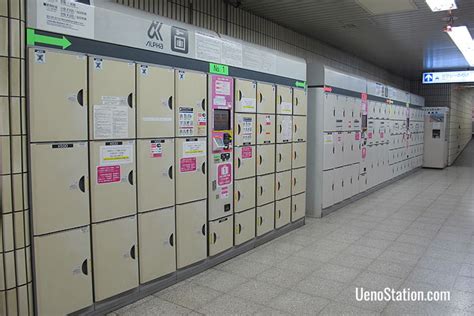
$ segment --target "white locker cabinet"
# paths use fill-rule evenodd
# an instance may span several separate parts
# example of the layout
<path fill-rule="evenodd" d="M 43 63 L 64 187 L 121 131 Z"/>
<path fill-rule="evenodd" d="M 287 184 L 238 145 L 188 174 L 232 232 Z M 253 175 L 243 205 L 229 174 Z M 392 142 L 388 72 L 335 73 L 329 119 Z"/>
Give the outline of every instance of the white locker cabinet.
<path fill-rule="evenodd" d="M 273 174 L 268 174 L 270 175 L 258 176 L 257 177 L 257 206 L 261 206 L 270 202 L 274 201 L 275 185 L 275 175 Z"/>
<path fill-rule="evenodd" d="M 334 160 L 333 164 L 336 168 L 341 166 L 344 165 L 344 155 L 345 150 L 344 141 L 344 133 L 342 132 L 338 132 L 333 134 L 334 144 L 334 154 L 332 158 Z"/>
<path fill-rule="evenodd" d="M 334 133 L 324 133 L 323 136 L 323 170 L 327 170 L 332 169 L 335 167 L 336 144 L 335 137 Z M 295 142 L 293 146 L 296 144 Z"/>
<path fill-rule="evenodd" d="M 282 200 L 278 201 L 275 202 L 275 228 L 280 228 L 290 223 L 291 213 L 292 209 L 291 206 L 291 197 L 289 197 Z"/>
<path fill-rule="evenodd" d="M 275 180 L 275 198 L 276 200 L 280 200 L 285 198 L 291 195 L 291 186 L 292 180 L 291 171 L 284 171 L 286 172 L 282 172 L 276 173 Z"/>
<path fill-rule="evenodd" d="M 287 170 L 291 169 L 292 165 L 292 148 L 294 148 L 296 144 L 297 145 L 307 145 L 304 143 L 295 143 L 293 144 L 290 143 L 286 144 L 277 144 L 276 147 L 276 171 L 278 172 Z M 302 148 L 298 146 L 298 149 Z"/>
<path fill-rule="evenodd" d="M 257 236 L 261 236 L 273 230 L 274 228 L 274 214 L 275 204 L 273 203 L 269 203 L 269 204 L 262 206 L 257 207 L 256 216 L 256 234 Z"/>
<path fill-rule="evenodd" d="M 256 177 L 240 180 L 234 180 L 234 204 L 235 212 L 238 212 L 253 208 L 256 206 L 256 195 L 255 191 L 256 185 Z"/>
<path fill-rule="evenodd" d="M 89 95 L 90 138 L 95 140 L 114 139 L 124 139 L 135 138 L 135 64 L 130 62 L 90 57 L 89 66 Z"/>
<path fill-rule="evenodd" d="M 48 233 L 86 225 L 90 223 L 88 181 L 88 148 L 86 142 L 78 143 L 58 143 L 50 144 L 46 143 L 36 144 L 31 144 L 31 173 L 32 189 L 31 194 L 34 211 L 33 216 L 33 226 L 35 235 Z"/>
<path fill-rule="evenodd" d="M 345 200 L 351 197 L 352 195 L 352 189 L 354 182 L 354 180 L 352 172 L 352 166 L 347 166 L 343 167 L 343 181 L 344 179 L 343 188 L 343 200 Z"/>
<path fill-rule="evenodd" d="M 176 239 L 177 261 L 177 268 L 180 269 L 205 259 L 207 255 L 207 236 L 206 213 L 206 200 L 176 206 Z"/>
<path fill-rule="evenodd" d="M 174 139 L 151 139 L 147 140 L 137 140 L 137 170 L 138 194 L 138 211 L 143 212 L 173 206 L 175 202 L 174 162 L 175 157 L 174 152 Z"/>
<path fill-rule="evenodd" d="M 256 146 L 245 146 L 243 147 L 234 147 L 234 175 L 235 179 L 241 179 L 256 176 Z"/>
<path fill-rule="evenodd" d="M 142 284 L 169 274 L 176 270 L 175 225 L 175 208 L 171 207 L 152 212 L 142 213 L 138 215 L 139 254 L 140 282 Z"/>
<path fill-rule="evenodd" d="M 306 165 L 306 159 L 307 149 L 305 141 L 300 143 L 293 143 L 292 150 L 293 150 L 292 159 L 292 168 L 298 168 L 305 167 Z"/>
<path fill-rule="evenodd" d="M 257 108 L 256 103 L 256 83 L 257 82 L 243 79 L 235 79 L 235 112 L 246 112 L 255 113 Z"/>
<path fill-rule="evenodd" d="M 235 234 L 234 232 L 235 245 L 240 245 L 252 239 L 256 236 L 256 228 L 255 226 L 256 212 L 255 208 L 243 212 L 235 214 Z"/>
<path fill-rule="evenodd" d="M 293 116 L 293 141 L 295 142 L 299 142 L 306 141 L 307 133 L 307 118 L 304 116 Z"/>
<path fill-rule="evenodd" d="M 257 82 L 257 113 L 275 114 L 275 110 L 276 104 L 276 96 L 275 85 L 261 82 Z"/>
<path fill-rule="evenodd" d="M 90 143 L 90 148 L 91 208 L 92 222 L 97 222 L 112 219 L 129 215 L 136 213 L 136 183 L 135 160 L 134 156 L 135 148 L 135 141 L 95 141 Z"/>
<path fill-rule="evenodd" d="M 65 315 L 85 308 L 93 304 L 90 240 L 90 232 L 88 227 L 56 233 L 34 238 L 35 265 L 36 279 L 35 281 L 38 315 Z"/>
<path fill-rule="evenodd" d="M 176 137 L 207 136 L 207 75 L 204 73 L 185 70 L 176 70 L 175 91 L 176 91 L 175 114 Z"/>
<path fill-rule="evenodd" d="M 334 178 L 335 178 L 334 182 L 335 186 L 334 193 L 334 204 L 336 204 L 342 201 L 343 199 L 344 176 L 344 166 L 340 168 L 334 169 Z"/>
<path fill-rule="evenodd" d="M 257 145 L 256 150 L 257 148 L 257 175 L 261 175 L 275 172 L 275 145 L 271 144 L 267 145 Z"/>
<path fill-rule="evenodd" d="M 209 222 L 209 255 L 213 256 L 218 254 L 233 247 L 233 238 L 234 222 L 233 215 L 213 221 Z"/>
<path fill-rule="evenodd" d="M 125 218 L 92 225 L 92 244 L 94 257 L 93 262 L 94 279 L 95 301 L 101 301 L 139 286 L 138 271 L 137 227 L 137 220 L 135 216 Z"/>
<path fill-rule="evenodd" d="M 158 67 L 149 65 L 137 65 L 137 138 L 143 138 L 166 137 L 174 137 L 174 118 L 175 114 L 174 105 L 174 70 L 171 68 Z"/>
<path fill-rule="evenodd" d="M 256 142 L 256 127 L 257 129 L 256 114 L 239 113 L 235 113 L 235 133 L 233 141 L 234 141 L 234 146 L 239 146 L 254 145 Z"/>
<path fill-rule="evenodd" d="M 30 137 L 32 142 L 41 141 L 60 141 L 87 140 L 87 102 L 88 98 L 87 85 L 87 56 L 74 54 L 30 48 L 29 53 L 29 93 L 31 105 L 30 110 Z"/>
<path fill-rule="evenodd" d="M 175 142 L 176 144 L 176 148 L 175 152 L 176 158 L 176 203 L 181 204 L 207 198 L 206 153 L 207 146 L 205 138 L 177 138 Z"/>
<path fill-rule="evenodd" d="M 294 222 L 300 219 L 305 217 L 306 209 L 306 193 L 300 193 L 302 194 L 294 195 L 292 197 L 292 203 L 291 208 L 292 206 L 291 215 L 291 221 Z"/>
<path fill-rule="evenodd" d="M 276 142 L 279 143 L 287 143 L 292 141 L 292 136 L 293 138 L 292 131 L 292 116 L 284 115 L 277 115 L 276 134 Z"/>
<path fill-rule="evenodd" d="M 291 115 L 293 112 L 293 89 L 290 87 L 281 85 L 277 85 L 277 87 L 276 110 L 277 114 L 282 114 Z"/>
<path fill-rule="evenodd" d="M 275 115 L 261 114 L 257 114 L 257 144 L 266 144 L 275 143 Z"/>
<path fill-rule="evenodd" d="M 294 88 L 293 91 L 293 115 L 301 115 L 306 116 L 307 114 L 307 93 L 306 89 L 302 89 Z"/>
<path fill-rule="evenodd" d="M 297 169 L 293 169 L 292 172 L 292 191 L 291 191 L 293 195 L 301 193 L 305 191 L 306 191 L 306 168 L 301 168 Z"/>
<path fill-rule="evenodd" d="M 330 132 L 336 130 L 336 104 L 338 101 L 337 95 L 330 93 L 324 93 L 324 131 Z"/>

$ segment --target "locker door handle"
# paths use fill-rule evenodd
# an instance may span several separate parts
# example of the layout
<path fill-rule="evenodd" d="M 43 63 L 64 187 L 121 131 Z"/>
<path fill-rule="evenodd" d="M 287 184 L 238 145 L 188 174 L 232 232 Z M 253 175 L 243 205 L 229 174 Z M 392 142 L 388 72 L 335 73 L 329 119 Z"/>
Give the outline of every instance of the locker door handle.
<path fill-rule="evenodd" d="M 260 194 L 262 197 L 264 190 L 264 189 L 261 185 L 260 187 Z"/>
<path fill-rule="evenodd" d="M 201 102 L 201 106 L 204 111 L 206 110 L 206 104 L 205 106 L 206 100 L 204 97 Z"/>
<path fill-rule="evenodd" d="M 88 275 L 88 259 L 85 259 L 82 264 L 81 267 L 82 272 L 84 275 Z"/>
<path fill-rule="evenodd" d="M 294 155 L 294 160 L 297 160 L 297 153 L 295 150 Z"/>
<path fill-rule="evenodd" d="M 169 242 L 171 247 L 174 247 L 174 233 L 172 233 L 169 238 Z"/>
<path fill-rule="evenodd" d="M 133 172 L 133 170 L 129 172 L 128 176 L 128 180 L 131 185 L 134 185 Z"/>
<path fill-rule="evenodd" d="M 299 104 L 299 98 L 295 98 L 295 106 L 298 106 Z"/>
<path fill-rule="evenodd" d="M 280 94 L 279 99 L 279 103 L 282 104 L 283 100 L 282 96 Z"/>
<path fill-rule="evenodd" d="M 85 192 L 85 176 L 82 176 L 79 181 L 79 189 L 83 192 Z"/>
<path fill-rule="evenodd" d="M 295 134 L 297 132 L 297 128 L 298 129 L 296 124 L 295 123 L 294 128 Z"/>
<path fill-rule="evenodd" d="M 296 185 L 297 179 L 295 178 L 293 178 L 293 181 L 295 187 Z"/>
<path fill-rule="evenodd" d="M 279 188 L 277 190 L 279 191 L 281 187 L 281 183 L 279 181 L 277 187 Z"/>
<path fill-rule="evenodd" d="M 280 133 L 282 133 L 282 127 L 283 126 L 279 125 Z"/>
<path fill-rule="evenodd" d="M 242 164 L 239 157 L 238 159 L 237 157 L 237 168 L 240 168 L 241 164 Z"/>
<path fill-rule="evenodd" d="M 263 131 L 263 127 L 260 123 L 259 128 L 259 132 L 261 135 Z"/>
<path fill-rule="evenodd" d="M 241 197 L 241 193 L 239 190 L 237 193 L 237 200 L 240 201 Z"/>
<path fill-rule="evenodd" d="M 240 234 L 242 230 L 242 225 L 240 224 L 238 224 L 237 234 Z"/>
<path fill-rule="evenodd" d="M 137 259 L 136 258 L 136 247 L 134 244 L 130 250 L 130 255 L 133 260 Z"/>
<path fill-rule="evenodd" d="M 213 244 L 216 244 L 217 238 L 217 234 L 215 233 L 213 233 Z"/>
<path fill-rule="evenodd" d="M 206 164 L 207 163 L 203 162 L 201 168 L 202 173 L 205 174 L 206 174 Z"/>
<path fill-rule="evenodd" d="M 262 93 L 259 93 L 259 103 L 262 103 L 263 101 L 263 97 Z"/>
<path fill-rule="evenodd" d="M 241 131 L 241 127 L 239 123 L 237 127 L 238 127 L 238 133 L 236 133 L 240 135 Z"/>
<path fill-rule="evenodd" d="M 168 100 L 168 106 L 170 109 L 171 111 L 173 108 L 173 96 L 170 96 Z"/>
<path fill-rule="evenodd" d="M 202 224 L 204 225 L 202 226 L 201 231 L 202 235 L 204 235 L 205 237 L 206 233 L 206 224 Z"/>
<path fill-rule="evenodd" d="M 283 154 L 279 153 L 279 162 L 283 161 L 282 160 L 282 155 Z"/>
<path fill-rule="evenodd" d="M 131 93 L 128 95 L 127 102 L 130 108 L 133 108 L 133 93 Z"/>
<path fill-rule="evenodd" d="M 168 175 L 170 179 L 173 179 L 173 166 L 170 166 L 168 170 Z"/>
<path fill-rule="evenodd" d="M 261 216 L 259 217 L 260 221 L 260 226 L 263 225 L 263 217 Z"/>
<path fill-rule="evenodd" d="M 238 100 L 241 101 L 242 97 L 242 92 L 240 89 L 238 92 Z"/>
<path fill-rule="evenodd" d="M 278 217 L 280 220 L 281 216 L 281 210 L 278 210 Z"/>
<path fill-rule="evenodd" d="M 294 212 L 295 214 L 297 210 L 297 206 L 295 203 L 294 205 Z"/>
<path fill-rule="evenodd" d="M 84 91 L 82 88 L 77 94 L 77 102 L 80 103 L 78 104 L 82 106 L 84 105 L 83 101 L 84 103 Z"/>
<path fill-rule="evenodd" d="M 263 158 L 260 154 L 259 156 L 259 165 L 262 165 L 263 159 Z"/>

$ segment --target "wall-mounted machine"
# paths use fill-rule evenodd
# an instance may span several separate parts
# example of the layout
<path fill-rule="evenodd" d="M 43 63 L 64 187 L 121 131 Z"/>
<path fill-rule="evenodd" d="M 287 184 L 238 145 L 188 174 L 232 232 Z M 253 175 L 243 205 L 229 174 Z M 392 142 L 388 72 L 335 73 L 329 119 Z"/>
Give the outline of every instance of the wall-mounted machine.
<path fill-rule="evenodd" d="M 428 168 L 440 168 L 442 169 L 446 167 L 448 163 L 448 132 L 449 112 L 449 108 L 445 107 L 430 107 L 424 109 L 425 117 L 424 131 L 425 137 L 424 154 L 423 167 Z"/>

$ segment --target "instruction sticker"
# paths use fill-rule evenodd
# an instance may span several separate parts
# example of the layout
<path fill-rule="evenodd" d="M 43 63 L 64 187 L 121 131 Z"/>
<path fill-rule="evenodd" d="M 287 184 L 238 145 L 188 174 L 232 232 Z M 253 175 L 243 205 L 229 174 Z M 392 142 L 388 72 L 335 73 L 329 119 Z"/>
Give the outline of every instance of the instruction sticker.
<path fill-rule="evenodd" d="M 281 112 L 283 113 L 287 113 L 291 114 L 292 112 L 292 103 L 288 102 L 283 102 L 280 104 Z"/>
<path fill-rule="evenodd" d="M 256 108 L 256 99 L 254 98 L 243 97 L 240 101 L 241 108 L 245 110 L 250 112 L 254 112 Z"/>
<path fill-rule="evenodd" d="M 118 165 L 133 163 L 133 145 L 127 145 L 108 145 L 100 147 L 100 166 L 109 165 Z"/>
<path fill-rule="evenodd" d="M 206 154 L 206 141 L 192 141 L 188 142 L 184 142 L 183 145 L 183 157 L 198 157 L 205 156 Z"/>
<path fill-rule="evenodd" d="M 180 107 L 179 110 L 179 136 L 189 136 L 193 134 L 194 122 L 194 111 L 192 107 Z"/>
<path fill-rule="evenodd" d="M 163 153 L 163 149 L 162 144 L 160 141 L 151 141 L 150 146 L 150 157 L 153 158 L 161 158 Z"/>
<path fill-rule="evenodd" d="M 361 133 L 360 132 L 356 132 L 355 135 L 355 140 L 359 141 L 361 138 Z"/>
<path fill-rule="evenodd" d="M 94 105 L 94 137 L 100 139 L 109 138 L 113 138 L 117 139 L 122 138 L 127 138 L 129 128 L 128 123 L 129 119 L 128 114 L 128 107 L 120 105 Z"/>
<path fill-rule="evenodd" d="M 265 125 L 272 125 L 271 118 L 271 117 L 272 116 L 268 115 L 266 116 L 265 117 Z"/>
<path fill-rule="evenodd" d="M 229 185 L 232 181 L 232 164 L 230 163 L 224 163 L 217 165 L 217 185 L 220 187 Z"/>
<path fill-rule="evenodd" d="M 253 147 L 249 146 L 245 146 L 247 147 L 242 147 L 241 152 L 242 159 L 248 159 L 252 158 L 253 154 Z"/>
<path fill-rule="evenodd" d="M 249 117 L 245 117 L 240 120 L 241 127 L 241 136 L 244 144 L 245 143 L 249 143 L 252 141 L 253 131 L 253 118 Z"/>
<path fill-rule="evenodd" d="M 333 143 L 333 135 L 331 134 L 325 134 L 324 137 L 324 143 L 331 144 Z"/>
<path fill-rule="evenodd" d="M 201 112 L 199 113 L 198 114 L 198 125 L 201 126 L 206 126 L 207 122 L 206 112 L 205 114 L 205 112 Z"/>
<path fill-rule="evenodd" d="M 197 169 L 197 158 L 195 157 L 190 157 L 186 158 L 181 158 L 180 161 L 180 172 L 184 173 L 189 172 L 195 172 Z"/>
<path fill-rule="evenodd" d="M 110 166 L 98 166 L 97 169 L 97 184 L 101 184 L 116 183 L 121 181 L 121 169 L 120 165 L 112 165 Z"/>

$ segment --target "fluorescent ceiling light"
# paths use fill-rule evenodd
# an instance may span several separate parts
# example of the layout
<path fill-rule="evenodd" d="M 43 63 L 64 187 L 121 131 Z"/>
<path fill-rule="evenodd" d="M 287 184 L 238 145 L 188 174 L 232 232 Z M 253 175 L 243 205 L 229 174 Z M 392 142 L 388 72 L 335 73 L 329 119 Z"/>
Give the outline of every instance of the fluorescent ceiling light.
<path fill-rule="evenodd" d="M 471 67 L 474 67 L 474 42 L 468 29 L 466 26 L 461 26 L 457 27 L 452 27 L 450 31 L 447 32 L 453 41 L 462 53 L 467 61 Z"/>
<path fill-rule="evenodd" d="M 451 10 L 457 9 L 457 6 L 455 0 L 426 0 L 426 2 L 433 12 L 435 12 Z"/>

